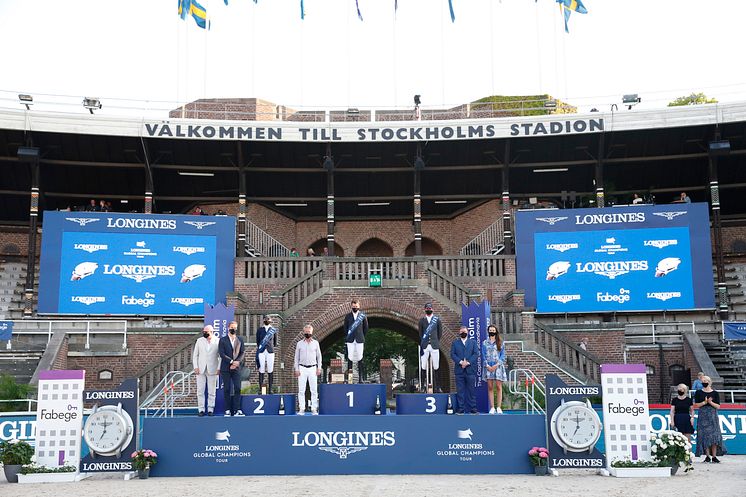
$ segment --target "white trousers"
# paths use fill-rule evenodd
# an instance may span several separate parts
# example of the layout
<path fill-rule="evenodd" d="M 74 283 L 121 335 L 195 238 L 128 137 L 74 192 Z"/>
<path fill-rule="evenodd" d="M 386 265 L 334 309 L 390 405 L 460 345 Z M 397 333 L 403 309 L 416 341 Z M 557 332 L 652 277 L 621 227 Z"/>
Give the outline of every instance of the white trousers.
<path fill-rule="evenodd" d="M 270 353 L 266 350 L 258 354 L 259 364 L 259 373 L 273 373 L 275 353 Z"/>
<path fill-rule="evenodd" d="M 348 359 L 354 362 L 358 362 L 362 360 L 364 349 L 364 343 L 351 342 L 353 343 L 347 343 Z"/>
<path fill-rule="evenodd" d="M 197 389 L 198 411 L 203 412 L 205 411 L 205 401 L 204 394 L 205 388 L 207 385 L 208 393 L 207 406 L 209 411 L 213 411 L 215 404 L 215 398 L 218 379 L 218 374 L 210 375 L 204 373 L 196 375 L 197 383 Z"/>
<path fill-rule="evenodd" d="M 427 369 L 428 362 L 428 358 L 432 357 L 432 365 L 434 370 L 439 370 L 439 349 L 433 349 L 429 343 L 428 346 L 424 349 L 423 353 L 420 357 L 421 365 L 421 369 Z"/>
<path fill-rule="evenodd" d="M 315 411 L 318 407 L 318 396 L 316 367 L 309 367 L 299 366 L 300 375 L 298 378 L 298 397 L 300 409 L 301 411 L 306 409 L 305 401 L 306 381 L 309 385 L 311 394 L 311 408 Z"/>

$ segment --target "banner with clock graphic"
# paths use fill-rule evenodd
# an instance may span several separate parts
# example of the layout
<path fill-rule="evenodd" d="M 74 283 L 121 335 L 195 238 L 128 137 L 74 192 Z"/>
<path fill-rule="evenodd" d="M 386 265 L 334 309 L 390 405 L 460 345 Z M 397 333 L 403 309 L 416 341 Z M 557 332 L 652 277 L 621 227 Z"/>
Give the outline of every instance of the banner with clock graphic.
<path fill-rule="evenodd" d="M 133 470 L 130 454 L 136 449 L 139 430 L 139 394 L 138 381 L 135 377 L 125 380 L 117 390 L 86 390 L 82 399 L 92 409 L 85 422 L 83 429 L 83 438 L 89 449 L 89 454 L 80 461 L 80 471 L 88 473 L 99 472 L 125 472 Z"/>
<path fill-rule="evenodd" d="M 591 397 L 601 397 L 601 387 L 597 385 L 567 385 L 558 375 L 546 375 L 546 400 L 547 446 L 549 450 L 549 468 L 603 468 L 605 464 L 605 456 L 595 447 L 600 439 L 602 428 L 601 420 L 591 404 Z"/>

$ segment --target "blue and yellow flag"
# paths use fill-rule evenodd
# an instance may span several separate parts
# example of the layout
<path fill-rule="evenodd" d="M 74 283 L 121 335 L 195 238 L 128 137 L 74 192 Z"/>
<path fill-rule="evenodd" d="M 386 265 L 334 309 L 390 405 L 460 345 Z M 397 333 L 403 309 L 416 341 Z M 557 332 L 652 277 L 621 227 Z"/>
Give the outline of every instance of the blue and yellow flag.
<path fill-rule="evenodd" d="M 178 0 L 178 14 L 183 21 L 190 14 L 196 22 L 197 26 L 203 29 L 208 29 L 209 24 L 207 18 L 206 9 L 199 4 L 196 0 Z"/>
<path fill-rule="evenodd" d="M 564 12 L 564 16 L 565 30 L 569 34 L 568 23 L 572 10 L 580 14 L 585 14 L 588 12 L 581 0 L 557 0 L 557 3 L 560 4 L 560 9 Z"/>

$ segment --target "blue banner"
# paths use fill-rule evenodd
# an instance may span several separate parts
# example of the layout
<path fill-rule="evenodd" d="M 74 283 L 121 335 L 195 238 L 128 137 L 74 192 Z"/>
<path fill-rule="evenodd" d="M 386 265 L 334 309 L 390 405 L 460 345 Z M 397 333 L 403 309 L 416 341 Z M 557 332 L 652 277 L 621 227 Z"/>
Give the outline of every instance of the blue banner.
<path fill-rule="evenodd" d="M 488 336 L 487 329 L 490 324 L 491 314 L 490 305 L 488 301 L 484 301 L 480 303 L 473 301 L 467 306 L 461 303 L 462 309 L 462 325 L 467 327 L 469 331 L 469 337 L 477 342 L 478 348 L 478 358 L 476 378 L 476 391 L 477 409 L 481 412 L 489 412 L 489 403 L 487 391 L 487 382 L 482 377 L 484 367 L 482 355 L 482 343 Z"/>
<path fill-rule="evenodd" d="M 12 336 L 13 328 L 13 321 L 0 321 L 0 340 L 11 340 Z"/>
<path fill-rule="evenodd" d="M 714 309 L 714 298 L 711 250 L 707 204 L 683 204 L 631 206 L 600 209 L 543 210 L 517 212 L 517 263 L 518 287 L 526 290 L 526 304 L 544 313 L 603 312 Z"/>
<path fill-rule="evenodd" d="M 545 439 L 544 418 L 539 415 L 494 416 L 398 416 L 392 415 L 370 416 L 291 416 L 220 417 L 204 418 L 190 417 L 146 418 L 143 432 L 143 446 L 156 451 L 159 455 L 158 464 L 151 469 L 152 476 L 169 476 L 369 474 L 528 474 L 534 472 L 526 452 L 533 446 L 542 445 Z"/>
<path fill-rule="evenodd" d="M 39 298 L 39 314 L 130 315 L 202 315 L 204 304 L 224 301 L 226 293 L 233 290 L 235 243 L 235 219 L 231 217 L 129 214 L 84 212 L 44 212 Z"/>
<path fill-rule="evenodd" d="M 207 304 L 204 305 L 204 324 L 213 326 L 214 332 L 218 337 L 225 337 L 228 333 L 228 328 L 230 324 L 234 319 L 235 309 L 235 305 L 226 306 L 224 303 L 219 303 L 214 306 Z"/>
<path fill-rule="evenodd" d="M 746 340 L 746 322 L 722 322 L 723 328 L 723 338 L 726 340 Z"/>

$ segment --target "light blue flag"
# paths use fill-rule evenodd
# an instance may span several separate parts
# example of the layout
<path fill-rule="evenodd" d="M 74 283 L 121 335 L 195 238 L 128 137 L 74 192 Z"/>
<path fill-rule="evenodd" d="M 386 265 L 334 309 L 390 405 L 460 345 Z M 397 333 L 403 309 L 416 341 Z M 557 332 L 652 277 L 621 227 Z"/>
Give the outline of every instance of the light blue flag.
<path fill-rule="evenodd" d="M 452 0 L 448 0 L 450 14 L 452 22 L 455 22 L 455 15 L 452 3 Z"/>
<path fill-rule="evenodd" d="M 355 0 L 356 2 L 357 14 L 360 20 L 363 21 L 363 18 L 360 10 L 358 1 L 360 0 Z"/>
<path fill-rule="evenodd" d="M 565 29 L 566 33 L 569 33 L 568 23 L 572 10 L 580 14 L 585 14 L 588 12 L 581 0 L 557 0 L 557 3 L 560 4 L 560 8 L 563 10 L 564 16 Z"/>

